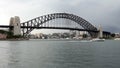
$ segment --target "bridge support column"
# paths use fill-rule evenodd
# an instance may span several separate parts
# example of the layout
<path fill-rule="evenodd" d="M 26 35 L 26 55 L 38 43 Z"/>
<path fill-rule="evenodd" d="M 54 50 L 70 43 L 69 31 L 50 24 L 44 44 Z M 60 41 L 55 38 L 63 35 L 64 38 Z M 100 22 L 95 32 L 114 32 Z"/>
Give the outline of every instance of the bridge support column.
<path fill-rule="evenodd" d="M 97 34 L 93 35 L 95 34 L 91 34 L 97 38 L 103 38 L 104 36 L 102 29 L 101 25 L 100 27 L 99 25 L 98 32 L 94 32 Z"/>
<path fill-rule="evenodd" d="M 13 29 L 10 29 L 11 33 L 12 31 L 14 35 L 21 35 L 21 31 L 20 18 L 17 16 L 13 17 L 10 19 L 10 26 L 13 26 Z"/>
<path fill-rule="evenodd" d="M 99 33 L 98 37 L 101 38 L 103 38 L 103 33 L 101 25 L 99 27 Z"/>

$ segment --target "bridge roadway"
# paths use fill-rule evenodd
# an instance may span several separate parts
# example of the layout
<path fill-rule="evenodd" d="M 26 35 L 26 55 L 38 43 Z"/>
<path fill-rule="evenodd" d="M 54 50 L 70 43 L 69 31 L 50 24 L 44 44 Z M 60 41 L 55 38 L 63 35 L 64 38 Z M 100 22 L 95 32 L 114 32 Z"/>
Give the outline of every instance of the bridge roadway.
<path fill-rule="evenodd" d="M 5 25 L 0 25 L 0 28 L 13 28 L 13 26 Z"/>
<path fill-rule="evenodd" d="M 21 26 L 21 28 L 27 28 L 40 29 L 60 29 L 69 30 L 67 29 L 72 30 L 85 31 L 98 32 L 98 31 L 91 30 L 83 29 L 75 28 L 63 27 L 44 27 L 32 26 Z M 0 28 L 13 28 L 13 26 L 5 25 L 0 25 Z"/>
<path fill-rule="evenodd" d="M 31 28 L 36 29 L 61 29 L 68 30 L 72 30 L 85 31 L 95 32 L 99 32 L 100 31 L 90 30 L 85 29 L 75 28 L 63 27 L 44 27 L 32 26 L 21 26 L 21 28 L 27 29 Z M 0 28 L 13 28 L 13 26 L 5 25 L 0 25 Z M 105 33 L 110 34 L 110 32 L 104 31 L 102 32 Z"/>

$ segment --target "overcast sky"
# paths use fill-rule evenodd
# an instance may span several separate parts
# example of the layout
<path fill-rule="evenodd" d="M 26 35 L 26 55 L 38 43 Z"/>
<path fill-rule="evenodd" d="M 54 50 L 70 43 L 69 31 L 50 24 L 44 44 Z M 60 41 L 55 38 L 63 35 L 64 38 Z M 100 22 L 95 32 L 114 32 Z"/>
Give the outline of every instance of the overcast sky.
<path fill-rule="evenodd" d="M 116 32 L 120 32 L 120 0 L 0 0 L 0 24 L 9 24 L 9 21 L 10 17 L 15 16 L 19 16 L 21 18 L 21 22 L 23 22 L 39 16 L 49 14 L 49 13 L 62 12 L 71 13 L 79 16 L 87 20 L 88 21 L 92 24 L 96 26 L 99 26 L 100 23 L 104 29 L 105 30 Z"/>

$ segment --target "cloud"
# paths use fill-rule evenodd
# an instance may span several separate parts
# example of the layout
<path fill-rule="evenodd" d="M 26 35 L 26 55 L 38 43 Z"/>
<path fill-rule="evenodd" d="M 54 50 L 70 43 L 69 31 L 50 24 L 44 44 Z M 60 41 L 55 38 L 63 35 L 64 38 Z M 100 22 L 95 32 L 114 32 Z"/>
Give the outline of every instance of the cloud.
<path fill-rule="evenodd" d="M 60 12 L 65 12 L 72 13 L 81 17 L 87 20 L 94 25 L 99 26 L 100 23 L 103 27 L 107 27 L 108 27 L 103 29 L 107 30 L 106 29 L 108 30 L 108 28 L 110 29 L 112 32 L 112 29 L 113 29 L 118 30 L 115 32 L 120 31 L 119 29 L 120 29 L 119 27 L 120 23 L 120 13 L 119 15 L 120 9 L 120 0 L 52 0 L 48 1 L 44 0 L 0 0 L 0 24 L 9 24 L 9 20 L 11 16 L 20 16 L 21 20 L 21 22 L 23 22 L 39 16 L 51 13 Z M 115 29 L 116 28 L 109 28 L 109 27 L 111 27 L 112 26 L 117 28 Z"/>

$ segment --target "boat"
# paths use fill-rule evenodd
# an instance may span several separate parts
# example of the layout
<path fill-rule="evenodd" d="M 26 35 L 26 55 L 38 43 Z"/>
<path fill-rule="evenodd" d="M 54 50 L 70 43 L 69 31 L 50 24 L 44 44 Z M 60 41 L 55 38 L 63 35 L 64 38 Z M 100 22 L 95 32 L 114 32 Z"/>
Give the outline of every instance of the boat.
<path fill-rule="evenodd" d="M 104 42 L 105 40 L 106 39 L 95 38 L 89 41 L 96 42 Z"/>
<path fill-rule="evenodd" d="M 120 38 L 116 38 L 113 40 L 120 40 Z"/>

